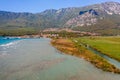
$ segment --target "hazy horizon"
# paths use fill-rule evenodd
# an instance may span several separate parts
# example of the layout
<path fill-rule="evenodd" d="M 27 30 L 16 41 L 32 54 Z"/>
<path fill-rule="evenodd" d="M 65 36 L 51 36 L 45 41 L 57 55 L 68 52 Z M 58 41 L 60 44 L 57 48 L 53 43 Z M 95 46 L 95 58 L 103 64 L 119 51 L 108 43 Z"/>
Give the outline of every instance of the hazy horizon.
<path fill-rule="evenodd" d="M 41 12 L 47 9 L 57 9 L 71 7 L 83 7 L 89 5 L 100 3 L 104 2 L 108 2 L 112 0 L 95 0 L 93 1 L 85 0 L 81 2 L 80 0 L 73 1 L 67 0 L 66 1 L 62 0 L 61 1 L 55 0 L 51 1 L 49 0 L 43 1 L 35 0 L 37 1 L 33 0 L 11 0 L 13 1 L 9 0 L 3 0 L 5 1 L 1 1 L 0 4 L 0 10 L 3 11 L 18 12 L 24 12 L 37 13 Z M 112 2 L 120 2 L 120 0 L 115 0 Z"/>

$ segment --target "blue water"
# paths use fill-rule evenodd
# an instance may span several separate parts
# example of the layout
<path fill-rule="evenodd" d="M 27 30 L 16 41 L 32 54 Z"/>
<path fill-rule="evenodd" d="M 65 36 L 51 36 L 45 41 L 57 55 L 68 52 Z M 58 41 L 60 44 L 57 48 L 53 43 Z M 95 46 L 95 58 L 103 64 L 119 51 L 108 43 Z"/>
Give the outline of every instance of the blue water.
<path fill-rule="evenodd" d="M 20 38 L 14 37 L 0 37 L 0 45 L 6 44 L 17 40 L 20 40 Z"/>

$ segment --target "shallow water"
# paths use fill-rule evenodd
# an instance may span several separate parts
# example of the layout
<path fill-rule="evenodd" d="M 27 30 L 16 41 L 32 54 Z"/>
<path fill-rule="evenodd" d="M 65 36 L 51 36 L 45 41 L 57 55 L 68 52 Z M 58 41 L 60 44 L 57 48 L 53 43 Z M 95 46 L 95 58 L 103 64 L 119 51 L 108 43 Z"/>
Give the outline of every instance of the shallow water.
<path fill-rule="evenodd" d="M 0 35 L 0 45 L 2 45 L 3 43 L 3 45 L 17 40 L 20 40 L 22 38 L 14 37 L 1 37 Z"/>
<path fill-rule="evenodd" d="M 50 40 L 41 38 L 42 39 L 26 39 L 17 41 L 16 43 L 8 46 L 3 46 L 0 50 L 6 51 L 4 55 L 0 56 L 0 80 L 120 80 L 120 76 L 119 74 L 115 74 L 102 71 L 96 68 L 90 63 L 82 59 L 78 58 L 68 55 L 62 54 L 50 45 Z M 1 51 L 0 54 L 2 53 Z"/>

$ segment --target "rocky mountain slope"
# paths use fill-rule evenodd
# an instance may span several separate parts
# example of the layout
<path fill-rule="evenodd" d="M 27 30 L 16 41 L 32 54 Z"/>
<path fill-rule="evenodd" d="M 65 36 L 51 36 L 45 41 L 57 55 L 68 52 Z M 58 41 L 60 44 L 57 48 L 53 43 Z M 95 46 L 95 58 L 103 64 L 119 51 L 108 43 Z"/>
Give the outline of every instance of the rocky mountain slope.
<path fill-rule="evenodd" d="M 87 11 L 80 11 L 79 16 L 78 16 L 67 21 L 65 25 L 66 26 L 70 27 L 71 25 L 71 27 L 80 26 L 86 26 L 84 25 L 89 26 L 95 24 L 97 22 L 97 18 L 95 18 L 99 15 L 98 14 L 95 10 L 91 9 Z"/>
<path fill-rule="evenodd" d="M 64 8 L 57 10 L 53 9 L 42 11 L 44 12 L 34 14 L 32 13 L 18 13 L 12 12 L 0 11 L 0 29 L 8 29 L 25 28 L 34 28 L 38 30 L 48 28 L 61 28 L 65 27 L 74 29 L 75 30 L 87 31 L 96 32 L 104 34 L 116 34 L 114 35 L 120 34 L 120 3 L 116 2 L 104 2 L 106 3 L 96 4 L 92 5 L 83 7 L 76 7 Z"/>

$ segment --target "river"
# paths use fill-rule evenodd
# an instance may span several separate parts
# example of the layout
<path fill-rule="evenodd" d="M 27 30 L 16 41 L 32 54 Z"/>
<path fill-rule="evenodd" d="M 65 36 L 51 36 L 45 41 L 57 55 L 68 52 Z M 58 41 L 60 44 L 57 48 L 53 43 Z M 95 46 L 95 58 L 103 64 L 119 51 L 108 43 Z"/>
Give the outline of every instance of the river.
<path fill-rule="evenodd" d="M 108 72 L 105 72 L 95 67 L 90 63 L 83 59 L 68 55 L 64 54 L 62 54 L 53 47 L 50 44 L 50 39 L 42 38 L 40 39 L 23 39 L 16 41 L 14 41 L 14 43 L 10 45 L 2 46 L 0 48 L 0 80 L 120 80 L 120 75 Z"/>

